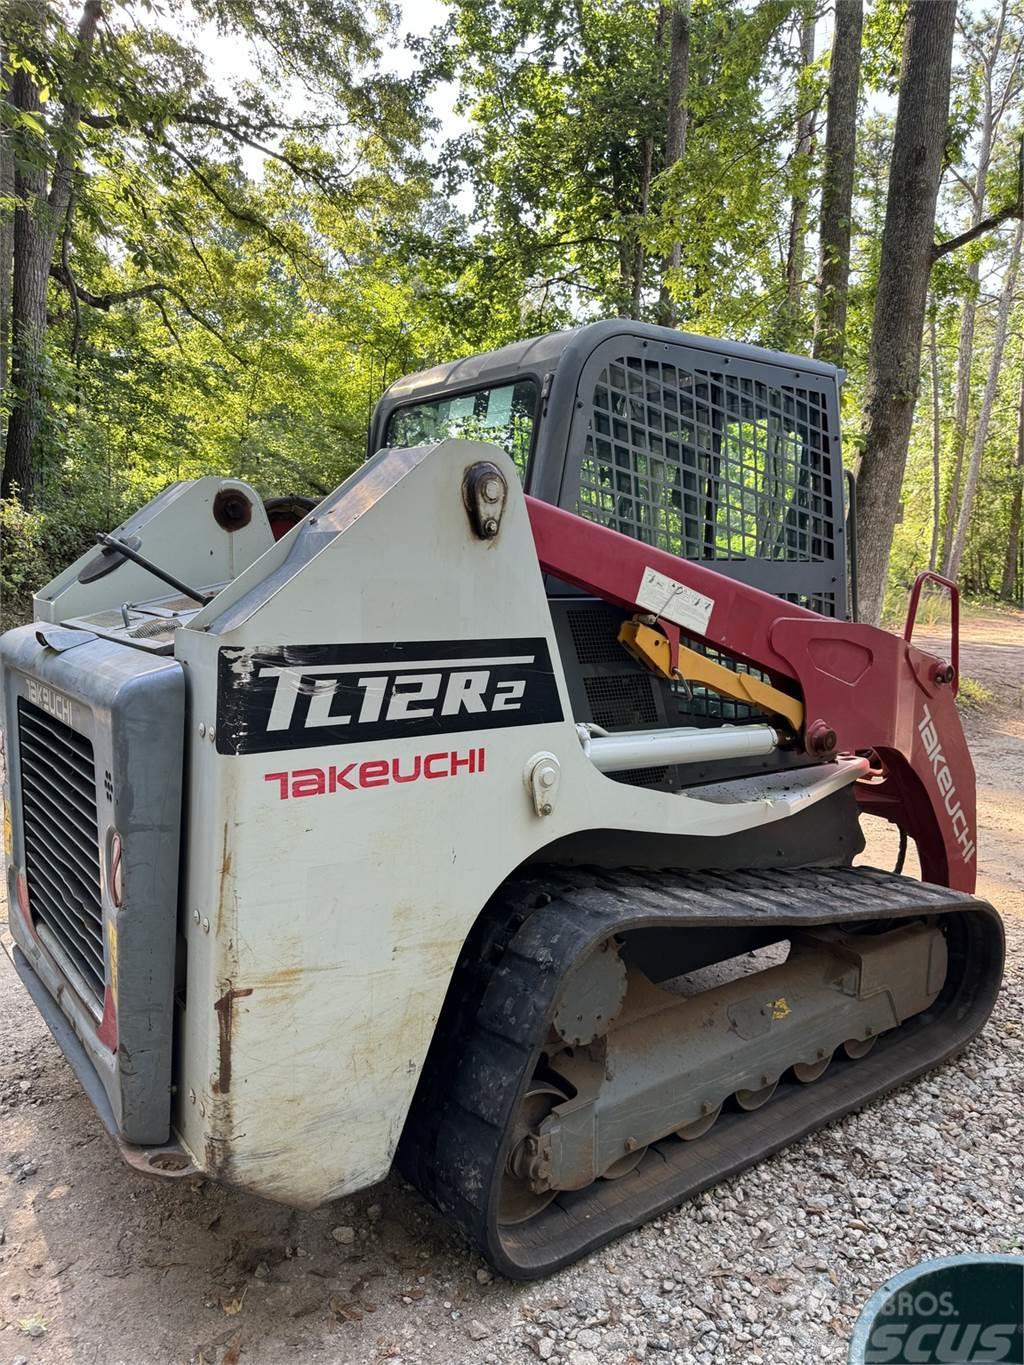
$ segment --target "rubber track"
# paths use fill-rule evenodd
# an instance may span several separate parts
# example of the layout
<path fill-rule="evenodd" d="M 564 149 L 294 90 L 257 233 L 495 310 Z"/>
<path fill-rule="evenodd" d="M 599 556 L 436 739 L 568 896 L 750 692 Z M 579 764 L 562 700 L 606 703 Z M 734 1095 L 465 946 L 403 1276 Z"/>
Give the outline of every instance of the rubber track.
<path fill-rule="evenodd" d="M 495 1268 L 511 1278 L 530 1279 L 549 1273 L 814 1130 L 952 1057 L 984 1026 L 999 991 L 1004 951 L 1001 919 L 991 906 L 966 894 L 867 868 L 711 873 L 600 872 L 552 867 L 504 884 L 485 909 L 460 958 L 398 1152 L 401 1171 L 478 1246 Z M 822 1080 L 807 1086 L 784 1080 L 772 1101 L 754 1113 L 724 1114 L 706 1136 L 687 1143 L 672 1137 L 650 1147 L 637 1171 L 617 1181 L 597 1181 L 586 1190 L 562 1194 L 539 1216 L 517 1227 L 499 1228 L 495 1215 L 511 1120 L 539 1059 L 562 981 L 572 964 L 609 935 L 657 926 L 690 929 L 758 926 L 781 930 L 921 917 L 945 916 L 950 961 L 946 985 L 932 1008 L 881 1038 L 869 1056 L 857 1062 L 835 1060 Z"/>

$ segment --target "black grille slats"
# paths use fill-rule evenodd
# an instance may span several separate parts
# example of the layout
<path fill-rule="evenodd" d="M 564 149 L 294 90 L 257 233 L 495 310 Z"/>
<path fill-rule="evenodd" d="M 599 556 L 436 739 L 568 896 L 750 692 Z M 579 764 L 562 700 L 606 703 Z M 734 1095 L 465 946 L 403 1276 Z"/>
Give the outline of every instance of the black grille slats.
<path fill-rule="evenodd" d="M 90 740 L 21 697 L 18 701 L 19 758 L 26 868 L 30 908 L 35 926 L 45 931 L 94 996 L 96 1003 L 102 1005 L 105 981 L 99 842 L 93 750 Z"/>

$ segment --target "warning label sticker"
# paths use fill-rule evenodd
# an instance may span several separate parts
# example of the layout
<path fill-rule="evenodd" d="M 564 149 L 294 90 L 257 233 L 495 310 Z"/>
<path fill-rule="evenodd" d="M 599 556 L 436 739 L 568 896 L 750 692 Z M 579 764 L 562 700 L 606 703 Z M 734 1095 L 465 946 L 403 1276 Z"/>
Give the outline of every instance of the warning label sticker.
<path fill-rule="evenodd" d="M 702 634 L 706 631 L 714 605 L 714 599 L 702 594 L 647 566 L 644 571 L 635 600 L 638 606 L 677 625 L 682 629 Z"/>

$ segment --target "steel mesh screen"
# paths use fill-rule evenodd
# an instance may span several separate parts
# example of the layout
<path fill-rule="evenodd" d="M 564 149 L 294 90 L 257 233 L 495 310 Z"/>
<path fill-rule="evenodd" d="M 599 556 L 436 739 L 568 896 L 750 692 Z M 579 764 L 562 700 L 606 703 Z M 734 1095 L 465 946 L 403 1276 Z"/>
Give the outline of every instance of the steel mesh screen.
<path fill-rule="evenodd" d="M 826 393 L 810 388 L 769 383 L 725 370 L 689 369 L 652 358 L 624 356 L 602 368 L 594 387 L 590 425 L 585 444 L 577 509 L 580 515 L 686 558 L 818 561 L 835 558 L 836 528 Z"/>

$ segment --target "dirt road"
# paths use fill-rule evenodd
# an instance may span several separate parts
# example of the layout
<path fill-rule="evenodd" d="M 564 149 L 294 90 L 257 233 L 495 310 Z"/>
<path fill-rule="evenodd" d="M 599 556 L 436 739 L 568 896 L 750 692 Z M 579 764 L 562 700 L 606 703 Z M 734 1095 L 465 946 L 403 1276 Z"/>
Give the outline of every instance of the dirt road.
<path fill-rule="evenodd" d="M 979 776 L 981 893 L 1006 917 L 1010 948 L 1006 986 L 989 1029 L 953 1067 L 829 1129 L 540 1286 L 494 1282 L 479 1260 L 398 1180 L 313 1214 L 299 1214 L 211 1185 L 169 1187 L 133 1176 L 121 1165 L 66 1064 L 0 953 L 0 1365 L 103 1365 L 198 1361 L 274 1365 L 278 1362 L 514 1362 L 544 1359 L 582 1365 L 655 1359 L 685 1364 L 845 1360 L 850 1327 L 865 1298 L 885 1277 L 926 1255 L 967 1250 L 1020 1250 L 1024 1200 L 1018 1174 L 1024 1131 L 1019 1099 L 1024 1081 L 1024 615 L 1004 613 L 971 619 L 965 631 L 964 668 L 993 691 L 993 704 L 966 717 Z M 891 867 L 895 842 L 885 829 L 871 840 L 870 860 Z"/>

